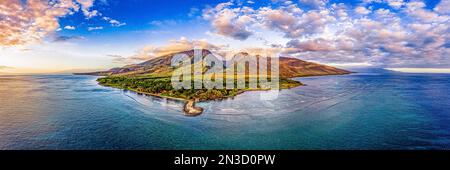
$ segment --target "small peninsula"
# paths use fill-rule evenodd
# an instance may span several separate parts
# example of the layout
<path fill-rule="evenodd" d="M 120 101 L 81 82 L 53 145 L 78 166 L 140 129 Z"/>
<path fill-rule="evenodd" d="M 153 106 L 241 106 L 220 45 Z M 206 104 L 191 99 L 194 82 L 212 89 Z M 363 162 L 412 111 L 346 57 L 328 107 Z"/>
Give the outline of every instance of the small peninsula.
<path fill-rule="evenodd" d="M 186 116 L 195 116 L 199 115 L 203 112 L 203 108 L 195 106 L 196 102 L 215 100 L 219 100 L 233 97 L 246 91 L 255 90 L 267 90 L 259 86 L 256 88 L 249 88 L 247 78 L 246 81 L 246 87 L 242 89 L 173 89 L 171 82 L 171 77 L 176 67 L 171 66 L 172 58 L 177 54 L 183 53 L 191 57 L 194 55 L 194 51 L 192 50 L 158 57 L 139 64 L 128 65 L 124 67 L 111 69 L 107 71 L 88 73 L 77 73 L 83 75 L 91 75 L 104 76 L 97 80 L 100 85 L 128 90 L 143 94 L 176 100 L 185 101 L 184 110 Z M 336 75 L 348 74 L 352 72 L 328 66 L 310 62 L 303 61 L 295 58 L 279 57 L 279 85 L 280 89 L 287 89 L 301 86 L 304 84 L 289 78 L 312 76 Z M 205 56 L 211 53 L 207 50 L 202 50 L 202 55 Z M 208 70 L 210 68 L 203 68 L 204 71 Z"/>

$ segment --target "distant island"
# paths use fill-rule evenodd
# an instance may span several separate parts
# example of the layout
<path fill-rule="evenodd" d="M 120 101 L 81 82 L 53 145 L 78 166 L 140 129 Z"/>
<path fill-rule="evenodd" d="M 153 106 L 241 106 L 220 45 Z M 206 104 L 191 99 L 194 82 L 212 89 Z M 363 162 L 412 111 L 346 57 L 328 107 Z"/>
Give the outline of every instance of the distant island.
<path fill-rule="evenodd" d="M 185 54 L 190 57 L 194 57 L 194 50 L 161 56 L 138 64 L 129 65 L 119 68 L 115 68 L 105 71 L 86 73 L 74 73 L 78 75 L 88 75 L 105 76 L 97 80 L 100 85 L 128 90 L 143 94 L 176 100 L 185 101 L 184 111 L 187 116 L 195 116 L 202 113 L 203 109 L 195 106 L 195 102 L 226 99 L 237 95 L 246 91 L 255 90 L 267 90 L 258 86 L 256 89 L 247 87 L 240 89 L 173 89 L 171 82 L 171 78 L 174 71 L 179 68 L 171 66 L 172 58 L 178 54 Z M 279 89 L 287 89 L 297 87 L 303 85 L 303 83 L 290 79 L 296 77 L 319 76 L 330 75 L 342 75 L 352 73 L 349 71 L 315 63 L 303 61 L 295 58 L 283 57 L 279 57 Z M 205 56 L 211 53 L 209 50 L 202 50 L 202 55 Z M 204 66 L 203 71 L 206 72 L 209 68 Z M 247 84 L 249 75 L 245 75 Z"/>

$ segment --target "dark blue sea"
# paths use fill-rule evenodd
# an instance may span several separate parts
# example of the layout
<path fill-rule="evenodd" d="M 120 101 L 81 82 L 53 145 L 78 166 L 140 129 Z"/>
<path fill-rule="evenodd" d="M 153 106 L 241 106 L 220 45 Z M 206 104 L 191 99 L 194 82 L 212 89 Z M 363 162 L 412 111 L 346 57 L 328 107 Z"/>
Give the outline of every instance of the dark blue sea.
<path fill-rule="evenodd" d="M 198 117 L 185 117 L 182 111 L 183 103 L 134 93 L 98 85 L 96 81 L 98 77 L 66 75 L 0 76 L 0 149 L 309 149 L 319 150 L 338 149 L 396 149 L 420 150 L 427 149 L 450 149 L 450 74 L 412 74 L 388 72 L 380 72 L 360 73 L 350 75 L 296 78 L 307 85 L 287 90 L 282 90 L 275 100 L 261 100 L 260 94 L 265 92 L 247 92 L 232 99 L 199 103 L 206 111 Z"/>

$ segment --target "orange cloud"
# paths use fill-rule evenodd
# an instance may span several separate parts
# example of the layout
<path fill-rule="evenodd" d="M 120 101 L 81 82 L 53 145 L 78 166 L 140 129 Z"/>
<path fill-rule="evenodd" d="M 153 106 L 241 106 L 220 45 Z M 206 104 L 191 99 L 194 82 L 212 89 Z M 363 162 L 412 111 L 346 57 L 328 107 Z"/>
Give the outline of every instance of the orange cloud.
<path fill-rule="evenodd" d="M 0 0 L 0 46 L 23 45 L 32 42 L 40 41 L 46 36 L 60 28 L 58 20 L 61 17 L 72 14 L 81 10 L 86 17 L 89 18 L 100 14 L 95 10 L 90 10 L 93 6 L 94 0 L 61 0 L 57 1 L 43 0 L 30 0 L 26 1 L 18 0 Z"/>
<path fill-rule="evenodd" d="M 0 22 L 0 44 L 4 46 L 19 45 L 34 41 L 39 41 L 48 34 L 58 29 L 60 26 L 58 22 L 58 18 L 79 10 L 79 6 L 71 0 L 63 0 L 53 3 L 49 3 L 48 1 L 36 0 L 29 0 L 25 3 L 19 0 L 2 0 L 0 3 L 0 18 L 3 18 Z"/>

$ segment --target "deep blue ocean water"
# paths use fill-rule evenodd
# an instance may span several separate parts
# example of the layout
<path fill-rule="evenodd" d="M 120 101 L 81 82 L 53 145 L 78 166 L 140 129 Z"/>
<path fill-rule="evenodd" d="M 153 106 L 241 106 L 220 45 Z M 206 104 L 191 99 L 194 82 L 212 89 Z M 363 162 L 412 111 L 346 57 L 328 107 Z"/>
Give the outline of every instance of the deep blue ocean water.
<path fill-rule="evenodd" d="M 352 75 L 297 78 L 302 82 L 308 85 L 287 90 L 282 90 L 275 100 L 261 100 L 259 96 L 262 92 L 247 92 L 232 99 L 199 103 L 206 110 L 200 117 L 184 117 L 182 110 L 183 103 L 157 98 L 97 85 L 95 76 L 56 75 L 18 76 L 0 76 L 0 149 L 322 149 L 450 149 L 450 74 L 410 74 L 383 72 L 381 73 L 357 73 Z"/>

